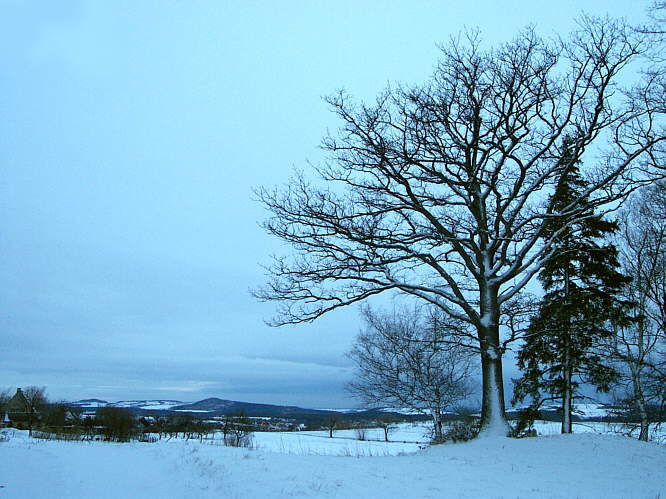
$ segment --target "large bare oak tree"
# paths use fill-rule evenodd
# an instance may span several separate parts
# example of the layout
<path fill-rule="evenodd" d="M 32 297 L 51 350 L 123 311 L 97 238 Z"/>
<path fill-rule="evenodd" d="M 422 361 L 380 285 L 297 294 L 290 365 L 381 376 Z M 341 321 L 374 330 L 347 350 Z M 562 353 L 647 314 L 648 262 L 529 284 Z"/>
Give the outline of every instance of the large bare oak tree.
<path fill-rule="evenodd" d="M 338 132 L 323 140 L 330 160 L 315 169 L 321 180 L 313 183 L 300 173 L 283 189 L 260 189 L 257 194 L 273 215 L 265 223 L 266 230 L 293 246 L 294 254 L 274 259 L 268 284 L 256 293 L 259 298 L 281 302 L 273 325 L 309 322 L 328 312 L 387 291 L 405 293 L 437 307 L 453 318 L 465 321 L 473 328 L 482 366 L 482 432 L 504 434 L 509 430 L 505 415 L 502 364 L 505 346 L 500 337 L 501 310 L 527 285 L 553 250 L 558 234 L 543 238 L 552 217 L 563 216 L 575 223 L 581 207 L 577 199 L 556 215 L 546 199 L 568 166 L 560 162 L 565 137 L 574 138 L 572 163 L 583 161 L 588 188 L 582 196 L 604 212 L 638 186 L 662 158 L 664 135 L 662 108 L 653 104 L 659 78 L 649 79 L 625 92 L 619 87 L 644 49 L 639 33 L 614 20 L 582 18 L 578 30 L 565 40 L 546 41 L 527 29 L 506 45 L 486 51 L 476 33 L 461 37 L 442 48 L 442 55 L 431 79 L 423 85 L 407 88 L 399 86 L 385 90 L 373 104 L 358 104 L 341 92 L 327 100 L 343 124 Z"/>

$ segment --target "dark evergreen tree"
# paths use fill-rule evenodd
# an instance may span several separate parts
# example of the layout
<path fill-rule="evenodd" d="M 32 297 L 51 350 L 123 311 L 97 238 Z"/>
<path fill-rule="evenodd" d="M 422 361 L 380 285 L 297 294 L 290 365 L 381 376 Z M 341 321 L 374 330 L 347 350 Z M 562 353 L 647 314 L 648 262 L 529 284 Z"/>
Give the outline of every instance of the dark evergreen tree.
<path fill-rule="evenodd" d="M 586 194 L 587 183 L 581 176 L 573 151 L 576 146 L 574 139 L 569 138 L 564 140 L 564 153 L 560 160 L 565 168 L 552 197 L 553 218 L 544 237 L 556 237 L 557 244 L 539 274 L 545 294 L 528 328 L 525 343 L 518 354 L 518 364 L 524 375 L 515 381 L 514 402 L 531 396 L 537 406 L 548 400 L 560 400 L 562 409 L 562 433 L 571 433 L 573 399 L 581 382 L 592 384 L 600 391 L 608 391 L 617 374 L 595 347 L 604 339 L 613 335 L 613 327 L 630 321 L 628 311 L 629 303 L 621 299 L 619 293 L 630 280 L 618 271 L 619 266 L 617 249 L 603 239 L 618 230 L 618 225 L 595 213 L 594 206 Z"/>

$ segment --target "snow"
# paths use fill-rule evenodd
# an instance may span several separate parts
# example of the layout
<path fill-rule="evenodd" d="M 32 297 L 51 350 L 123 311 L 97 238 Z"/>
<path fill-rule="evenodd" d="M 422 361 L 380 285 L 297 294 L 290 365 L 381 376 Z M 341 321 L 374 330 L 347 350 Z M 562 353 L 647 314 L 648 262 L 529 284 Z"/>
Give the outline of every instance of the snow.
<path fill-rule="evenodd" d="M 575 403 L 572 408 L 574 415 L 583 418 L 605 418 L 613 415 L 608 406 L 598 403 Z M 561 404 L 547 404 L 541 408 L 545 410 L 552 410 L 556 411 L 561 409 Z M 524 408 L 528 406 L 523 406 L 515 408 L 517 409 Z"/>
<path fill-rule="evenodd" d="M 575 403 L 573 410 L 574 414 L 586 418 L 601 418 L 610 416 L 609 410 L 600 404 L 592 403 Z"/>
<path fill-rule="evenodd" d="M 179 405 L 183 405 L 183 402 L 171 401 L 172 402 L 164 401 L 159 401 L 156 403 L 151 403 L 143 405 L 137 407 L 144 410 L 168 410 Z"/>
<path fill-rule="evenodd" d="M 120 401 L 108 404 L 108 405 L 118 407 L 151 410 L 167 410 L 179 405 L 183 405 L 184 402 L 172 400 L 129 400 L 127 401 Z"/>
<path fill-rule="evenodd" d="M 491 368 L 488 371 L 489 398 L 490 414 L 490 419 L 481 430 L 479 437 L 484 438 L 488 438 L 505 437 L 509 433 L 510 429 L 507 423 L 501 415 L 500 404 L 501 396 L 499 392 L 499 388 L 496 382 L 495 374 L 495 370 Z"/>
<path fill-rule="evenodd" d="M 297 455 L 363 457 L 392 456 L 418 452 L 428 440 L 423 437 L 423 431 L 418 434 L 423 443 L 399 441 L 397 440 L 405 437 L 398 437 L 393 434 L 389 435 L 390 442 L 384 442 L 383 430 L 368 430 L 367 438 L 372 440 L 361 441 L 357 440 L 354 430 L 334 431 L 334 438 L 329 438 L 328 432 L 274 432 L 256 433 L 254 437 L 255 448 L 259 450 L 282 454 L 293 454 Z"/>
<path fill-rule="evenodd" d="M 639 425 L 635 425 L 632 432 L 622 423 L 595 422 L 573 422 L 573 433 L 588 433 L 618 435 L 624 436 L 631 433 L 637 438 Z M 561 422 L 557 421 L 536 421 L 534 427 L 539 435 L 547 436 L 560 434 L 561 428 Z M 661 424 L 651 424 L 649 434 L 651 440 L 662 444 L 666 444 L 666 427 Z"/>
<path fill-rule="evenodd" d="M 567 498 L 571 497 L 602 498 L 657 497 L 666 495 L 666 446 L 617 436 L 588 433 L 519 439 L 491 437 L 466 443 L 442 445 L 404 455 L 405 443 L 385 444 L 403 450 L 401 455 L 384 454 L 373 442 L 350 441 L 348 433 L 338 432 L 342 438 L 327 439 L 319 432 L 256 434 L 257 449 L 238 449 L 221 446 L 219 442 L 174 439 L 150 443 L 111 444 L 102 442 L 66 442 L 29 439 L 25 432 L 10 430 L 11 440 L 0 443 L 0 497 L 9 499 L 67 497 L 212 498 L 216 497 L 263 498 L 305 497 L 460 498 L 493 497 Z M 332 448 L 342 446 L 343 441 L 351 448 L 366 448 L 365 457 L 330 455 Z M 423 427 L 402 425 L 396 435 L 416 436 Z M 290 445 L 292 437 L 306 446 Z"/>
<path fill-rule="evenodd" d="M 353 409 L 345 408 L 341 409 L 337 408 L 317 409 L 324 411 L 334 411 L 339 413 L 350 414 L 364 412 L 375 409 L 380 412 L 393 413 L 403 415 L 415 415 L 419 416 L 429 412 L 427 409 L 418 410 L 413 408 L 401 407 L 370 407 L 368 408 L 359 408 Z M 443 412 L 446 413 L 451 413 L 449 412 Z"/>
<path fill-rule="evenodd" d="M 368 410 L 369 409 L 359 408 L 319 408 L 315 410 L 326 411 L 338 412 L 340 413 L 351 414 L 355 413 L 364 412 Z"/>
<path fill-rule="evenodd" d="M 92 408 L 105 407 L 109 404 L 107 402 L 91 401 L 87 402 L 76 403 L 76 406 L 82 408 Z"/>
<path fill-rule="evenodd" d="M 72 405 L 82 408 L 97 408 L 110 406 L 114 407 L 131 408 L 150 410 L 168 410 L 173 407 L 185 404 L 185 402 L 172 400 L 132 400 L 113 402 L 109 402 L 97 399 L 89 399 L 87 400 L 82 400 L 72 403 Z"/>
<path fill-rule="evenodd" d="M 480 321 L 481 325 L 487 328 L 491 326 L 493 323 L 492 316 L 488 312 L 480 317 Z M 489 349 L 488 353 L 490 356 L 491 352 Z"/>
<path fill-rule="evenodd" d="M 423 415 L 426 410 L 418 410 L 411 408 L 388 408 L 384 408 L 380 409 L 380 413 L 381 412 L 393 413 L 403 415 Z M 451 412 L 443 412 L 446 414 Z"/>

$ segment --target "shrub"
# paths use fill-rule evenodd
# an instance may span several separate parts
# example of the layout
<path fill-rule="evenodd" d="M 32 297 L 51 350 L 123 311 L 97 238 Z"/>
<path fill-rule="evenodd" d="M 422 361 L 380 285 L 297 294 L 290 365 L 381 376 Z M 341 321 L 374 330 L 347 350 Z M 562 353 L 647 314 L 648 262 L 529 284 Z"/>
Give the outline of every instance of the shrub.
<path fill-rule="evenodd" d="M 158 436 L 148 433 L 142 433 L 139 437 L 138 441 L 144 443 L 154 443 L 158 441 L 159 440 Z"/>
<path fill-rule="evenodd" d="M 533 427 L 535 420 L 540 418 L 540 411 L 534 407 L 527 407 L 519 411 L 516 426 L 513 430 L 511 437 L 512 436 L 516 438 L 531 437 L 536 436 L 536 431 Z"/>
<path fill-rule="evenodd" d="M 135 435 L 135 418 L 130 410 L 118 407 L 103 407 L 98 410 L 95 418 L 97 425 L 101 426 L 103 435 L 107 441 L 128 441 Z"/>
<path fill-rule="evenodd" d="M 80 433 L 76 432 L 53 432 L 33 431 L 33 437 L 39 439 L 47 440 L 70 441 L 80 441 L 84 439 L 84 435 Z"/>
<path fill-rule="evenodd" d="M 248 433 L 241 434 L 233 432 L 224 436 L 224 441 L 225 445 L 230 447 L 251 448 L 253 447 L 253 434 L 248 432 Z"/>
<path fill-rule="evenodd" d="M 10 433 L 8 430 L 0 430 L 0 442 L 8 442 L 10 439 L 11 438 Z"/>
<path fill-rule="evenodd" d="M 355 431 L 356 439 L 360 441 L 366 441 L 367 439 L 367 430 L 364 428 L 356 428 Z"/>
<path fill-rule="evenodd" d="M 478 434 L 480 430 L 480 420 L 468 418 L 464 420 L 451 423 L 446 432 L 443 433 L 442 438 L 442 442 L 433 441 L 434 444 L 450 441 L 455 442 L 462 442 L 474 439 Z"/>
<path fill-rule="evenodd" d="M 224 423 L 223 430 L 224 442 L 226 446 L 235 447 L 243 447 L 248 448 L 252 447 L 253 443 L 252 423 L 245 415 L 243 410 L 236 415 L 230 416 L 226 416 Z"/>

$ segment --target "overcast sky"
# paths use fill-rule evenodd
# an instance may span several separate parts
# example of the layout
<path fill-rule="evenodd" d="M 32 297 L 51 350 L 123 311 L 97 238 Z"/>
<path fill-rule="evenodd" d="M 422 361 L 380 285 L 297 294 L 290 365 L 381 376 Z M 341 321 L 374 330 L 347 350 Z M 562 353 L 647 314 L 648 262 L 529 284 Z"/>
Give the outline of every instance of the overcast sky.
<path fill-rule="evenodd" d="M 247 401 L 321 407 L 354 406 L 342 391 L 352 372 L 345 356 L 360 328 L 358 309 L 339 311 L 312 324 L 275 329 L 263 325 L 275 307 L 257 302 L 247 291 L 265 280 L 259 263 L 268 263 L 270 253 L 288 252 L 258 226 L 267 214 L 252 198 L 252 187 L 285 183 L 293 169 L 321 161 L 320 139 L 338 125 L 321 98 L 341 88 L 369 101 L 389 82 L 417 83 L 426 80 L 438 58 L 437 46 L 465 27 L 479 27 L 488 42 L 506 41 L 522 27 L 533 23 L 542 34 L 567 33 L 579 11 L 642 19 L 643 4 L 623 1 L 340 1 L 55 1 L 0 0 L 0 352 L 0 388 L 43 384 L 51 398 L 77 399 L 92 397 L 107 399 L 165 398 L 193 401 L 212 396 Z"/>

